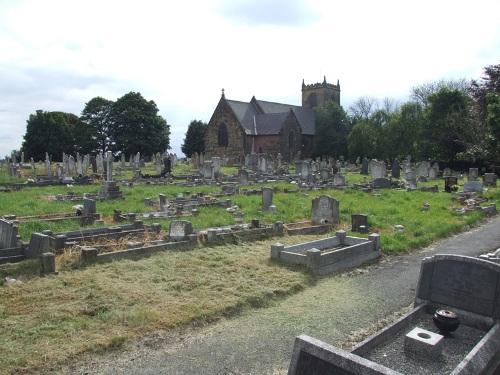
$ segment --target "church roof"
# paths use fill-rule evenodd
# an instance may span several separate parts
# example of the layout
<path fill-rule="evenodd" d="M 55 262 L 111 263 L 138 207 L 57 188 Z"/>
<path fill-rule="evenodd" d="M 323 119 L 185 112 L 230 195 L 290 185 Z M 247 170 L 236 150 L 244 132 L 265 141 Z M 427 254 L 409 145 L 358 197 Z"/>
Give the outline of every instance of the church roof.
<path fill-rule="evenodd" d="M 247 135 L 267 135 L 278 134 L 291 110 L 296 118 L 302 130 L 302 134 L 307 135 L 315 135 L 314 113 L 312 109 L 304 107 L 272 102 L 257 100 L 254 96 L 249 103 L 245 102 L 230 100 L 225 99 L 244 128 Z"/>

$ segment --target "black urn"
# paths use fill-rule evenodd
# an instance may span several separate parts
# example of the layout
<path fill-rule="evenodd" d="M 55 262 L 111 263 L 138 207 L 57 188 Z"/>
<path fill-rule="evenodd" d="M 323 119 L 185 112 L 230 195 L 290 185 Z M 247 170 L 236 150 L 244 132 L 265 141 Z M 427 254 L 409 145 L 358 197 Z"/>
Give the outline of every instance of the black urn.
<path fill-rule="evenodd" d="M 439 309 L 435 313 L 433 317 L 433 321 L 436 327 L 443 333 L 449 333 L 455 331 L 458 327 L 460 323 L 458 316 L 455 312 L 452 311 Z"/>

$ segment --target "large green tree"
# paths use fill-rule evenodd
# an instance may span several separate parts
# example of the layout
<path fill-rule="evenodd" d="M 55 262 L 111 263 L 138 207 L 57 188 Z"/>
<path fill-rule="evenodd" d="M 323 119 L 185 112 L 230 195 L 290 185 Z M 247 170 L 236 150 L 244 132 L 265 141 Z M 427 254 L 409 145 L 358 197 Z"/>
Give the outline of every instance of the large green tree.
<path fill-rule="evenodd" d="M 110 113 L 114 103 L 113 101 L 100 97 L 93 97 L 85 106 L 81 114 L 80 118 L 87 126 L 86 128 L 90 130 L 90 134 L 87 134 L 86 137 L 82 137 L 88 142 L 88 146 L 91 150 L 87 151 L 90 153 L 97 153 L 102 150 L 104 152 L 108 151 L 111 141 L 109 135 Z"/>
<path fill-rule="evenodd" d="M 429 103 L 425 109 L 425 120 L 421 143 L 421 147 L 424 151 L 423 157 L 446 162 L 450 162 L 459 160 L 459 153 L 463 152 L 465 148 L 459 140 L 459 135 L 462 129 L 466 128 L 469 122 L 469 110 L 471 102 L 470 97 L 458 90 L 451 90 L 443 88 L 435 94 L 430 95 L 428 98 Z"/>
<path fill-rule="evenodd" d="M 109 147 L 116 153 L 124 153 L 127 155 L 138 152 L 148 155 L 159 152 L 163 152 L 170 148 L 170 128 L 165 119 L 158 115 L 158 109 L 154 101 L 148 101 L 139 93 L 131 92 L 118 99 L 113 105 L 109 115 L 109 123 L 108 134 L 110 141 Z"/>
<path fill-rule="evenodd" d="M 191 157 L 195 153 L 203 153 L 205 150 L 204 134 L 208 124 L 198 120 L 192 120 L 189 125 L 187 131 L 185 135 L 184 142 L 181 146 L 181 150 L 187 157 Z"/>
<path fill-rule="evenodd" d="M 27 121 L 27 125 L 21 150 L 25 154 L 25 158 L 32 158 L 35 160 L 44 160 L 46 151 L 56 160 L 61 161 L 63 152 L 71 155 L 76 151 L 75 140 L 75 128 L 79 126 L 79 117 L 73 114 L 62 112 L 49 112 L 38 109 L 35 113 L 30 115 Z"/>
<path fill-rule="evenodd" d="M 347 136 L 350 130 L 350 125 L 348 117 L 343 108 L 334 101 L 328 100 L 321 106 L 314 108 L 315 118 L 315 140 L 313 154 L 317 156 L 331 156 L 338 158 L 341 156 L 347 156 Z"/>
<path fill-rule="evenodd" d="M 483 76 L 478 80 L 471 81 L 471 95 L 474 101 L 471 113 L 471 125 L 468 129 L 468 137 L 461 139 L 467 148 L 466 155 L 473 159 L 478 158 L 493 164 L 500 163 L 500 64 L 484 67 Z"/>

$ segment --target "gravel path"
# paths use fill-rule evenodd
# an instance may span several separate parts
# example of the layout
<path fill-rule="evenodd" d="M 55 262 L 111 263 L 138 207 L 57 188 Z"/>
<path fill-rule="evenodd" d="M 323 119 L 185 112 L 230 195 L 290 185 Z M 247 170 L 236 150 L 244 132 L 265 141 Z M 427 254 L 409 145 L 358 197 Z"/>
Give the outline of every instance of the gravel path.
<path fill-rule="evenodd" d="M 242 374 L 286 374 L 291 357 L 295 336 L 306 334 L 331 344 L 345 347 L 351 332 L 370 328 L 392 314 L 408 307 L 413 301 L 422 258 L 436 254 L 458 254 L 476 256 L 500 247 L 500 215 L 489 220 L 479 227 L 442 241 L 420 251 L 402 255 L 388 255 L 369 265 L 320 279 L 317 284 L 270 307 L 250 311 L 232 319 L 226 319 L 204 327 L 190 328 L 172 332 L 155 332 L 144 337 L 119 351 L 102 355 L 87 355 L 68 366 L 52 369 L 51 373 L 74 374 Z"/>

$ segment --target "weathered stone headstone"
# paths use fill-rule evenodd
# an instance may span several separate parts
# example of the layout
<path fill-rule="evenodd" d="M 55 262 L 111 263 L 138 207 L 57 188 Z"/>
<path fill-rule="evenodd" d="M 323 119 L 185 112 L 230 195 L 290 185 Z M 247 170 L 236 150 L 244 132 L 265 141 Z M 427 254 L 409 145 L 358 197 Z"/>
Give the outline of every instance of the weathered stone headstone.
<path fill-rule="evenodd" d="M 444 168 L 443 171 L 443 177 L 447 177 L 452 176 L 452 172 L 450 168 Z"/>
<path fill-rule="evenodd" d="M 483 177 L 483 182 L 484 186 L 495 187 L 497 187 L 497 178 L 496 174 L 492 173 L 485 173 Z"/>
<path fill-rule="evenodd" d="M 362 162 L 361 171 L 360 173 L 363 175 L 368 175 L 369 171 L 368 173 L 369 162 L 367 158 L 363 158 Z"/>
<path fill-rule="evenodd" d="M 464 192 L 471 192 L 482 193 L 483 190 L 483 186 L 482 182 L 476 181 L 466 181 L 468 182 L 464 182 L 463 189 Z"/>
<path fill-rule="evenodd" d="M 478 181 L 478 168 L 469 168 L 468 179 L 468 181 Z"/>
<path fill-rule="evenodd" d="M 372 181 L 373 181 L 379 178 L 384 178 L 386 173 L 386 166 L 385 162 L 372 159 L 369 163 L 369 170 L 371 175 Z"/>
<path fill-rule="evenodd" d="M 177 241 L 184 240 L 189 235 L 193 233 L 192 225 L 191 221 L 183 220 L 179 220 L 177 221 L 172 221 L 170 225 L 169 232 L 169 236 L 172 240 Z"/>
<path fill-rule="evenodd" d="M 336 186 L 344 186 L 348 185 L 346 183 L 345 175 L 339 172 L 340 173 L 335 174 L 333 178 L 333 185 Z"/>
<path fill-rule="evenodd" d="M 205 161 L 203 164 L 200 172 L 204 178 L 212 178 L 213 176 L 213 170 L 212 161 Z"/>
<path fill-rule="evenodd" d="M 320 179 L 324 181 L 326 181 L 330 179 L 330 168 L 326 167 L 322 167 L 320 171 Z"/>
<path fill-rule="evenodd" d="M 247 171 L 243 169 L 239 169 L 238 172 L 238 178 L 239 182 L 241 185 L 245 185 L 248 184 L 248 180 L 249 180 L 248 176 L 248 172 Z"/>
<path fill-rule="evenodd" d="M 428 169 L 428 178 L 429 180 L 433 180 L 437 179 L 438 170 L 436 168 L 432 167 Z"/>
<path fill-rule="evenodd" d="M 270 209 L 269 208 L 273 203 L 273 189 L 270 187 L 262 187 L 262 212 L 266 212 Z"/>
<path fill-rule="evenodd" d="M 327 195 L 323 195 L 313 199 L 312 202 L 312 212 L 311 221 L 313 225 L 324 224 L 326 223 L 331 224 L 339 224 L 339 202 Z"/>
<path fill-rule="evenodd" d="M 106 180 L 109 181 L 113 181 L 113 155 L 111 151 L 108 151 L 106 154 L 106 173 L 107 171 Z"/>
<path fill-rule="evenodd" d="M 83 198 L 83 212 L 87 215 L 91 215 L 96 213 L 96 201 L 92 199 L 88 198 Z"/>
<path fill-rule="evenodd" d="M 378 178 L 373 181 L 373 184 L 376 189 L 383 189 L 390 188 L 391 186 L 391 182 L 389 179 L 385 178 Z"/>

